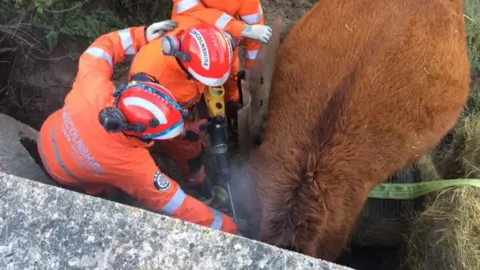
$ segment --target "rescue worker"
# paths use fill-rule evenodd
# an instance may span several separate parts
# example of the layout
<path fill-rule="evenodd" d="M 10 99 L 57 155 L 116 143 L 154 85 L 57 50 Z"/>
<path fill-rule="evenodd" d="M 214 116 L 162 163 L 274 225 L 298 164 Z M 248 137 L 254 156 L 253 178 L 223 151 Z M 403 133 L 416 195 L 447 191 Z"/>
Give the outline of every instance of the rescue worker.
<path fill-rule="evenodd" d="M 64 106 L 49 116 L 42 126 L 37 139 L 38 149 L 46 171 L 61 185 L 83 189 L 86 193 L 98 196 L 111 193 L 118 188 L 135 198 L 152 210 L 164 213 L 179 219 L 235 234 L 239 231 L 231 218 L 211 208 L 185 193 L 178 184 L 160 171 L 147 149 L 156 140 L 166 140 L 176 137 L 185 140 L 197 140 L 201 135 L 200 126 L 206 122 L 201 121 L 186 125 L 183 119 L 184 113 L 169 89 L 144 74 L 135 74 L 128 84 L 117 90 L 111 80 L 114 66 L 124 60 L 127 55 L 134 55 L 145 45 L 154 42 L 167 31 L 173 30 L 177 24 L 173 21 L 163 21 L 149 26 L 133 27 L 109 33 L 98 38 L 80 57 L 78 73 L 71 91 L 66 97 Z M 192 58 L 198 59 L 197 55 L 192 54 Z"/>
<path fill-rule="evenodd" d="M 200 21 L 190 16 L 177 16 L 176 21 L 178 26 L 162 38 L 154 41 L 143 47 L 133 60 L 129 74 L 130 78 L 135 74 L 140 73 L 148 74 L 170 89 L 178 102 L 184 109 L 191 110 L 200 100 L 207 86 L 216 86 L 223 85 L 229 76 L 231 67 L 233 49 L 232 41 L 228 34 L 214 26 Z M 179 167 L 188 186 L 197 188 L 204 203 L 223 201 L 229 198 L 215 198 L 216 195 L 226 196 L 227 192 L 222 188 L 218 186 L 213 189 L 218 192 L 212 193 L 211 183 L 206 174 L 203 163 L 205 150 L 205 146 L 202 141 L 190 142 L 177 138 L 157 142 L 159 148 L 166 149 Z M 233 92 L 225 92 L 228 99 L 238 100 L 238 90 Z"/>
<path fill-rule="evenodd" d="M 229 33 L 237 40 L 245 40 L 246 45 L 245 62 L 245 68 L 250 69 L 261 45 L 259 42 L 266 43 L 270 40 L 272 33 L 272 29 L 268 26 L 264 25 L 264 16 L 262 6 L 259 0 L 244 0 L 240 1 L 236 0 L 173 0 L 172 20 L 178 15 L 188 15 L 207 23 L 212 24 Z M 238 57 L 235 61 L 232 75 L 236 75 L 239 66 Z"/>
<path fill-rule="evenodd" d="M 172 19 L 176 20 L 177 15 L 185 15 L 193 17 L 199 20 L 216 26 L 232 35 L 236 40 L 245 42 L 246 50 L 244 56 L 246 73 L 252 66 L 253 62 L 256 57 L 262 43 L 268 43 L 272 35 L 272 29 L 268 26 L 264 25 L 264 16 L 262 6 L 259 0 L 173 0 Z M 226 111 L 231 128 L 233 128 L 232 138 L 236 139 L 238 135 L 238 118 L 237 113 L 241 106 L 238 99 L 229 99 L 226 104 Z M 237 82 L 240 69 L 239 52 L 238 46 L 235 46 L 234 57 L 230 77 L 227 81 L 224 86 L 228 92 L 234 92 L 237 88 L 238 82 Z"/>

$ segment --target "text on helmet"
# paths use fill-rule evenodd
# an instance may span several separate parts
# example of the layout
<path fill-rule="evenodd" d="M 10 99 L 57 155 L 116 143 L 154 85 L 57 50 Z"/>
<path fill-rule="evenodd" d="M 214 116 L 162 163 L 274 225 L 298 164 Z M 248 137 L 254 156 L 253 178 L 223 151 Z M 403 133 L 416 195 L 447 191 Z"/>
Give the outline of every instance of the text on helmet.
<path fill-rule="evenodd" d="M 205 39 L 199 31 L 195 29 L 192 29 L 190 33 L 190 34 L 196 41 L 201 51 L 201 59 L 202 67 L 207 70 L 211 69 L 210 68 L 210 58 Z"/>

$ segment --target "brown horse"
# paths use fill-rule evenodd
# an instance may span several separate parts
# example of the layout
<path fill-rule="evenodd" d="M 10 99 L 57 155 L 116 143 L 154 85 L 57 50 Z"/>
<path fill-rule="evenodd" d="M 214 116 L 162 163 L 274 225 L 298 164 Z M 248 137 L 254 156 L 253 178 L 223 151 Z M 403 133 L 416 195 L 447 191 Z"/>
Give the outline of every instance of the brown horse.
<path fill-rule="evenodd" d="M 253 177 L 259 186 L 259 192 L 263 207 L 262 241 L 312 256 L 334 261 L 345 247 L 370 192 L 373 188 L 393 174 L 406 168 L 426 153 L 434 149 L 444 135 L 454 126 L 468 98 L 470 79 L 470 66 L 467 55 L 466 34 L 463 18 L 463 0 L 354 0 L 321 1 L 295 25 L 279 49 L 278 61 L 274 72 L 264 141 L 252 155 L 248 163 Z"/>

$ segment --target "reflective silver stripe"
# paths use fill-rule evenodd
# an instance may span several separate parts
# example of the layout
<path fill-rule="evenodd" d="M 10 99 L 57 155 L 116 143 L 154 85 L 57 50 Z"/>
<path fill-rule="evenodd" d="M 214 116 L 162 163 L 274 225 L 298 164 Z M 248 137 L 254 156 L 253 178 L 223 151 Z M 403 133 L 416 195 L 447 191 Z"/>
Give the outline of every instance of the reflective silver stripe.
<path fill-rule="evenodd" d="M 223 30 L 224 30 L 227 25 L 233 18 L 233 17 L 226 13 L 222 13 L 221 17 L 216 21 L 215 26 Z"/>
<path fill-rule="evenodd" d="M 174 195 L 168 203 L 164 206 L 162 210 L 169 215 L 173 215 L 180 207 L 183 203 L 187 196 L 183 190 L 179 187 L 178 188 L 178 189 Z"/>
<path fill-rule="evenodd" d="M 196 6 L 197 5 L 201 4 L 199 0 L 185 0 L 178 2 L 176 5 L 176 12 L 178 13 L 182 13 Z"/>
<path fill-rule="evenodd" d="M 210 227 L 214 229 L 219 230 L 222 228 L 223 224 L 223 215 L 218 211 L 212 208 L 211 208 L 214 214 L 215 218 Z"/>
<path fill-rule="evenodd" d="M 118 32 L 121 39 L 121 42 L 126 55 L 134 55 L 135 53 L 134 47 L 133 46 L 133 42 L 129 28 L 124 29 L 118 31 Z"/>
<path fill-rule="evenodd" d="M 242 16 L 241 15 L 242 20 L 249 24 L 254 24 L 258 23 L 261 19 L 263 14 L 263 9 L 261 4 L 259 2 L 259 7 L 258 12 L 253 14 Z"/>
<path fill-rule="evenodd" d="M 252 59 L 252 60 L 256 58 L 258 51 L 259 50 L 252 50 L 250 51 L 246 51 L 245 57 L 248 59 Z"/>
<path fill-rule="evenodd" d="M 107 52 L 100 48 L 94 47 L 90 47 L 84 52 L 91 55 L 97 58 L 103 58 L 110 66 L 113 70 L 113 61 L 112 56 L 110 56 Z"/>
<path fill-rule="evenodd" d="M 52 128 L 51 137 L 51 141 L 52 139 L 55 155 L 55 157 L 57 161 L 66 174 L 70 176 L 73 179 L 81 182 L 82 180 L 74 175 L 65 165 L 60 155 L 58 146 L 55 139 L 55 127 Z"/>
<path fill-rule="evenodd" d="M 38 144 L 38 150 L 40 155 L 41 161 L 42 159 L 43 166 L 48 173 L 50 177 L 51 177 L 58 182 L 62 183 L 61 182 L 59 178 L 55 177 L 50 168 L 43 150 L 43 143 L 40 132 L 39 134 L 38 132 L 37 140 Z"/>

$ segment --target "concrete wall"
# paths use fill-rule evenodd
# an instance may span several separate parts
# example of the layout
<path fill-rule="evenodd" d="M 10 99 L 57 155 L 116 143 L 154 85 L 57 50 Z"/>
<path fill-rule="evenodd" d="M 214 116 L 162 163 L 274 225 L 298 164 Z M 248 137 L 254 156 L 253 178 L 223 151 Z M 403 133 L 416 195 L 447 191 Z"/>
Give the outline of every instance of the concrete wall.
<path fill-rule="evenodd" d="M 224 233 L 151 212 L 28 180 L 0 172 L 0 231 L 0 269 L 210 269 L 341 269 L 341 266 L 274 247 L 245 238 Z"/>
<path fill-rule="evenodd" d="M 21 137 L 35 138 L 37 131 L 4 115 L 0 115 L 0 269 L 56 269 L 215 269 L 351 269 L 278 248 L 238 236 L 231 235 L 162 215 L 95 197 L 74 192 L 53 186 L 19 141 Z M 32 181 L 25 178 L 39 180 Z"/>

